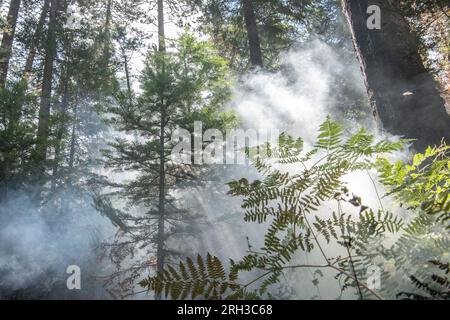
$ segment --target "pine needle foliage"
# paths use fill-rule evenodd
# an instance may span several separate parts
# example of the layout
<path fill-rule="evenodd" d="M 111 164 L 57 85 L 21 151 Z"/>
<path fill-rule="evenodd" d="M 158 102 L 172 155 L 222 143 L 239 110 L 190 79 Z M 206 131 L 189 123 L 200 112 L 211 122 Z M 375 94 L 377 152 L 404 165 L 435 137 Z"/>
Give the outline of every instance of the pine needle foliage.
<path fill-rule="evenodd" d="M 109 143 L 109 148 L 102 150 L 104 166 L 118 173 L 130 173 L 127 178 L 120 181 L 114 178 L 99 181 L 103 193 L 93 196 L 93 206 L 104 216 L 120 229 L 112 243 L 107 245 L 109 255 L 119 271 L 111 274 L 111 287 L 117 287 L 123 292 L 132 291 L 134 280 L 150 269 L 158 268 L 172 260 L 182 257 L 181 250 L 176 250 L 167 245 L 171 241 L 195 234 L 202 217 L 186 209 L 186 204 L 174 195 L 190 184 L 198 183 L 198 177 L 206 172 L 206 168 L 199 165 L 172 161 L 172 150 L 180 142 L 173 138 L 174 132 L 180 128 L 191 130 L 195 121 L 200 121 L 205 131 L 210 128 L 224 129 L 233 126 L 234 113 L 222 111 L 222 107 L 229 97 L 229 79 L 226 61 L 219 57 L 209 42 L 197 40 L 193 35 L 186 33 L 177 40 L 166 43 L 168 50 L 164 52 L 153 50 L 149 52 L 141 79 L 142 92 L 135 95 L 120 91 L 116 92 L 114 101 L 107 105 L 109 116 L 107 120 L 121 134 Z M 146 251 L 141 257 L 135 254 L 136 249 Z M 116 199 L 126 199 L 125 205 Z M 126 281 L 126 286 L 121 285 L 123 277 Z"/>

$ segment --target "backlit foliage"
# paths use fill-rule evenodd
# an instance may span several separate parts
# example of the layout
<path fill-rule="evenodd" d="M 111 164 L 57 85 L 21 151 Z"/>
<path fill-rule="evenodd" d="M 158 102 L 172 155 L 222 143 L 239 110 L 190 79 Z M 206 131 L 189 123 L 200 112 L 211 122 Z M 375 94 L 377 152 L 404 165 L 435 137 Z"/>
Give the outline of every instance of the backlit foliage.
<path fill-rule="evenodd" d="M 380 180 L 388 189 L 390 194 L 395 196 L 399 202 L 407 206 L 410 212 L 414 217 L 405 229 L 404 233 L 392 248 L 383 252 L 384 256 L 396 261 L 396 268 L 408 275 L 418 292 L 402 292 L 398 294 L 398 298 L 409 299 L 450 299 L 450 284 L 448 263 L 450 242 L 448 231 L 450 227 L 449 221 L 450 217 L 450 171 L 449 146 L 444 144 L 440 146 L 430 147 L 423 153 L 415 154 L 410 164 L 400 161 L 392 165 L 385 159 L 378 159 L 377 166 L 380 173 Z M 416 272 L 411 271 L 411 266 L 416 266 Z"/>
<path fill-rule="evenodd" d="M 450 215 L 450 162 L 449 158 L 450 150 L 450 146 L 444 145 L 437 147 L 428 147 L 425 153 L 416 153 L 411 164 L 405 164 L 401 161 L 391 165 L 386 159 L 379 159 L 377 167 L 381 175 L 381 182 L 391 188 L 391 193 L 396 195 L 397 198 L 407 203 L 409 207 L 416 209 L 421 208 L 427 213 L 438 215 L 441 222 L 449 224 Z M 450 223 L 447 227 L 450 228 Z"/>
<path fill-rule="evenodd" d="M 344 279 L 345 286 L 357 287 L 361 298 L 366 295 L 377 298 L 383 298 L 365 285 L 361 277 L 361 269 L 365 262 L 370 263 L 371 252 L 369 248 L 371 244 L 380 242 L 386 233 L 400 232 L 404 223 L 393 214 L 382 210 L 376 212 L 363 205 L 362 199 L 350 193 L 342 179 L 349 173 L 373 168 L 375 157 L 402 148 L 402 142 L 377 141 L 363 130 L 349 137 L 345 137 L 341 126 L 328 118 L 320 127 L 316 144 L 309 150 L 304 150 L 303 140 L 281 135 L 278 146 L 265 145 L 259 148 L 265 156 L 252 156 L 254 150 L 247 149 L 247 153 L 263 179 L 250 182 L 244 178 L 229 183 L 230 195 L 243 197 L 244 221 L 266 225 L 263 246 L 256 251 L 249 245 L 248 253 L 238 262 L 231 261 L 229 265 L 229 275 L 227 276 L 219 259 L 207 256 L 210 265 L 207 272 L 196 272 L 202 270 L 203 260 L 200 256 L 196 268 L 191 260 L 181 263 L 177 272 L 172 266 L 162 274 L 143 280 L 140 285 L 156 292 L 166 292 L 166 297 L 179 298 L 200 296 L 207 299 L 236 298 L 263 297 L 268 294 L 268 288 L 280 282 L 284 273 L 289 270 L 301 268 L 327 268 L 336 272 L 336 279 Z M 297 253 L 302 251 L 307 253 L 317 249 L 323 256 L 323 264 L 310 266 L 299 260 Z M 325 247 L 338 244 L 347 255 L 329 256 Z M 337 202 L 337 210 L 323 215 L 324 203 Z M 239 275 L 244 272 L 255 275 L 255 279 L 247 283 L 239 282 Z M 360 210 L 358 215 L 347 213 L 342 207 L 347 202 Z M 186 272 L 186 264 L 192 272 Z"/>

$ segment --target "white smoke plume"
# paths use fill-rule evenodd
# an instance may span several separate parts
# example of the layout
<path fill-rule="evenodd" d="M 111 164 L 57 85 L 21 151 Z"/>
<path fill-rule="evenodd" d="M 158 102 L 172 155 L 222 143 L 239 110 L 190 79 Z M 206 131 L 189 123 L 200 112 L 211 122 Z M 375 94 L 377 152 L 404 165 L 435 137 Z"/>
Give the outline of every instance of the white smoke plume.
<path fill-rule="evenodd" d="M 362 79 L 356 59 L 350 62 L 346 61 L 344 54 L 319 40 L 315 40 L 291 50 L 284 55 L 281 71 L 275 72 L 267 72 L 260 70 L 250 73 L 244 77 L 234 91 L 234 97 L 229 107 L 236 112 L 243 128 L 259 131 L 273 131 L 286 132 L 295 137 L 302 137 L 305 142 L 305 149 L 311 148 L 317 136 L 319 126 L 328 115 L 344 124 L 348 133 L 355 132 L 362 126 L 379 138 L 385 138 L 377 131 L 375 120 L 372 118 L 367 99 L 364 105 L 359 106 L 364 117 L 357 122 L 361 123 L 357 127 L 355 121 L 336 108 L 343 93 L 339 91 L 339 83 L 344 79 L 351 83 L 353 91 L 360 95 L 366 95 Z M 240 200 L 226 195 L 227 188 L 225 184 L 231 180 L 244 177 L 250 180 L 259 178 L 255 170 L 250 166 L 230 165 L 217 182 L 213 181 L 210 188 L 203 188 L 189 195 L 209 219 L 210 225 L 203 235 L 204 250 L 223 258 L 238 258 L 247 252 L 247 237 L 255 250 L 261 245 L 264 227 L 255 223 L 247 223 L 242 220 L 242 209 L 240 209 Z M 315 273 L 307 269 L 295 273 L 289 281 L 296 285 L 274 288 L 282 296 L 288 294 L 290 298 L 299 298 L 306 299 L 313 298 L 332 299 L 340 296 L 340 287 L 330 272 Z M 383 188 L 375 182 L 375 172 L 350 174 L 346 179 L 349 189 L 362 198 L 364 203 L 375 210 L 383 205 L 386 210 L 393 204 L 392 199 L 384 198 L 380 204 L 380 198 L 383 194 Z M 322 258 L 316 251 L 311 254 L 300 254 L 298 260 L 309 263 L 323 263 Z M 332 202 L 325 204 L 317 214 L 329 214 L 334 210 Z M 332 248 L 330 254 L 334 256 L 340 250 L 337 246 Z M 356 298 L 350 290 L 342 298 Z M 350 206 L 345 208 L 351 213 L 358 214 L 357 210 Z M 313 285 L 313 279 L 320 279 L 319 286 Z M 355 97 L 345 97 L 350 100 Z"/>
<path fill-rule="evenodd" d="M 307 146 L 311 146 L 315 140 L 319 126 L 328 115 L 343 121 L 350 131 L 356 130 L 353 120 L 335 107 L 343 96 L 336 84 L 344 80 L 351 83 L 353 91 L 361 95 L 366 95 L 356 59 L 351 63 L 344 62 L 344 53 L 334 49 L 319 40 L 315 40 L 291 50 L 284 55 L 282 69 L 276 72 L 255 71 L 245 76 L 236 87 L 229 108 L 235 110 L 241 121 L 242 127 L 263 131 L 278 130 L 304 139 Z M 74 208 L 74 214 L 52 227 L 47 224 L 33 203 L 25 195 L 18 195 L 0 207 L 0 288 L 13 292 L 33 286 L 37 294 L 46 287 L 62 289 L 44 297 L 98 297 L 106 297 L 100 286 L 93 286 L 93 290 L 82 290 L 78 295 L 68 292 L 65 286 L 65 268 L 70 264 L 80 265 L 87 275 L 106 274 L 100 265 L 95 264 L 95 254 L 92 247 L 92 237 L 97 234 L 101 238 L 114 236 L 109 222 L 90 208 Z M 186 250 L 203 254 L 208 251 L 222 258 L 240 259 L 247 249 L 247 238 L 256 249 L 261 243 L 264 227 L 242 222 L 240 200 L 226 195 L 226 182 L 243 177 L 250 179 L 258 178 L 256 172 L 251 166 L 231 165 L 225 169 L 206 187 L 199 187 L 184 195 L 189 209 L 207 216 L 204 231 L 198 238 L 184 243 Z M 310 283 L 317 275 L 307 270 L 295 276 L 296 285 L 293 293 L 296 298 L 308 298 L 315 296 L 322 298 L 334 298 L 339 289 L 329 274 L 324 274 L 322 291 Z M 350 190 L 357 190 L 365 204 L 376 208 L 380 205 L 372 180 L 367 176 L 353 175 L 347 178 Z M 376 127 L 369 115 L 362 124 L 372 130 Z M 46 283 L 46 273 L 55 273 L 56 284 Z M 359 107 L 363 114 L 370 114 L 367 103 Z M 320 257 L 314 254 L 309 257 L 300 257 L 313 262 Z M 135 298 L 150 298 L 143 294 Z M 350 101 L 354 97 L 346 97 Z"/>

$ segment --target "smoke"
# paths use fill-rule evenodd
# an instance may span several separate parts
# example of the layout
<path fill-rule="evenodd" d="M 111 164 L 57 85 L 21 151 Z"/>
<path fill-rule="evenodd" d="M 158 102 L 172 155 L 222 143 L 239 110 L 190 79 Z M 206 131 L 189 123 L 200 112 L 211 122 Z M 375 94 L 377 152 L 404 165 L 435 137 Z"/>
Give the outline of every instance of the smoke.
<path fill-rule="evenodd" d="M 15 181 L 2 190 L 0 202 L 0 298 L 19 299 L 54 299 L 103 298 L 106 294 L 96 276 L 109 272 L 110 263 L 100 263 L 100 245 L 105 238 L 113 236 L 115 229 L 109 220 L 99 215 L 92 205 L 91 189 L 87 182 L 95 175 L 96 166 L 94 160 L 99 158 L 100 150 L 105 144 L 103 138 L 109 134 L 91 103 L 82 100 L 77 106 L 76 118 L 79 122 L 75 131 L 73 167 L 69 168 L 68 163 L 62 163 L 53 179 L 55 183 L 50 187 L 51 183 L 33 185 L 29 177 L 21 177 L 25 180 L 22 185 Z M 65 272 L 70 265 L 80 266 L 81 272 L 81 290 L 67 290 L 66 281 L 70 275 Z M 63 148 L 61 156 L 69 163 L 69 148 Z M 63 141 L 61 143 L 70 146 L 71 141 Z M 68 139 L 73 138 L 69 130 Z M 36 190 L 40 190 L 38 197 Z"/>
<path fill-rule="evenodd" d="M 348 110 L 341 111 L 336 107 L 342 104 L 344 85 L 350 83 L 353 87 L 353 96 L 345 96 L 346 102 L 359 99 L 361 95 L 365 95 L 363 84 L 356 60 L 346 63 L 344 52 L 340 53 L 335 49 L 319 40 L 314 40 L 288 51 L 284 56 L 281 71 L 272 73 L 258 71 L 250 74 L 243 78 L 241 87 L 236 89 L 232 108 L 236 110 L 241 119 L 244 126 L 256 129 L 278 129 L 303 138 L 305 142 L 310 144 L 314 141 L 318 127 L 324 120 L 327 115 L 349 122 L 354 120 L 349 115 Z M 365 103 L 356 107 L 365 115 L 363 125 L 370 128 L 374 128 L 374 120 L 367 116 L 368 104 L 367 99 Z M 347 109 L 355 110 L 350 104 Z"/>
<path fill-rule="evenodd" d="M 235 88 L 229 108 L 235 111 L 241 120 L 242 127 L 263 131 L 277 130 L 305 139 L 306 148 L 310 148 L 315 140 L 319 126 L 328 115 L 342 122 L 350 133 L 357 129 L 356 123 L 361 124 L 376 134 L 374 121 L 371 117 L 367 99 L 359 105 L 354 103 L 366 95 L 356 59 L 349 60 L 345 52 L 337 50 L 318 40 L 315 40 L 292 49 L 284 55 L 282 69 L 276 72 L 254 71 L 243 77 Z M 17 296 L 18 289 L 24 296 L 55 298 L 105 297 L 105 293 L 99 285 L 86 280 L 100 274 L 107 274 L 108 266 L 97 264 L 95 244 L 114 234 L 111 224 L 88 205 L 72 208 L 71 213 L 50 224 L 33 200 L 24 194 L 16 194 L 0 205 L 0 294 Z M 182 194 L 188 209 L 206 217 L 202 227 L 203 231 L 195 240 L 176 243 L 179 251 L 204 253 L 209 252 L 222 258 L 238 259 L 245 254 L 249 244 L 256 248 L 262 245 L 264 225 L 243 223 L 242 218 L 241 199 L 228 196 L 226 182 L 244 177 L 250 180 L 259 178 L 256 170 L 249 165 L 231 165 L 216 170 L 216 174 L 206 186 L 194 188 Z M 278 287 L 273 291 L 281 296 L 301 298 L 335 298 L 340 288 L 330 273 L 318 274 L 308 269 L 291 276 L 292 288 Z M 357 190 L 366 205 L 377 208 L 380 202 L 373 183 L 368 175 L 354 174 L 347 178 L 350 190 Z M 67 265 L 80 265 L 82 272 L 82 292 L 69 292 L 65 285 Z M 312 263 L 321 263 L 321 258 L 316 252 L 307 256 L 300 254 L 298 259 Z M 90 199 L 85 198 L 77 203 L 91 203 Z M 313 281 L 320 278 L 320 284 L 316 285 Z M 383 200 L 388 207 L 390 200 Z"/>
<path fill-rule="evenodd" d="M 320 40 L 315 40 L 296 47 L 284 54 L 281 70 L 277 72 L 267 72 L 258 70 L 243 77 L 234 91 L 234 97 L 229 107 L 237 113 L 243 128 L 256 130 L 260 132 L 275 131 L 288 133 L 293 136 L 303 138 L 305 142 L 305 149 L 310 149 L 317 138 L 319 126 L 329 115 L 343 124 L 347 134 L 357 131 L 360 127 L 364 127 L 379 139 L 386 138 L 377 131 L 375 121 L 372 117 L 367 99 L 362 100 L 361 96 L 367 97 L 356 59 L 348 60 L 345 52 L 331 47 Z M 209 225 L 202 235 L 203 253 L 207 251 L 220 257 L 237 259 L 246 254 L 249 242 L 256 251 L 262 244 L 265 226 L 254 223 L 247 223 L 242 220 L 243 213 L 240 204 L 242 199 L 226 196 L 226 182 L 244 177 L 251 181 L 260 178 L 252 166 L 232 165 L 222 170 L 218 180 L 211 182 L 211 186 L 190 193 L 188 197 L 195 200 L 202 212 L 209 217 Z M 324 299 L 341 298 L 356 298 L 350 289 L 341 297 L 339 284 L 334 277 L 335 273 L 325 271 L 319 272 L 306 269 L 289 274 L 287 282 L 294 285 L 282 285 L 273 289 L 272 293 L 284 298 L 320 298 Z M 392 199 L 384 198 L 380 203 L 380 198 L 384 193 L 382 187 L 375 180 L 376 172 L 368 172 L 363 174 L 359 172 L 347 176 L 345 180 L 350 190 L 362 198 L 364 204 L 375 210 L 381 206 L 387 209 L 394 205 Z M 319 252 L 314 251 L 308 254 L 300 253 L 295 260 L 310 264 L 324 264 L 323 258 Z M 330 215 L 335 209 L 335 203 L 326 202 L 316 214 L 323 216 Z M 341 248 L 336 245 L 328 248 L 330 256 L 345 255 Z M 351 206 L 345 206 L 344 211 L 357 215 L 359 210 Z M 362 101 L 361 105 L 348 105 L 347 109 L 342 107 L 349 102 Z M 289 172 L 295 172 L 295 166 L 289 168 Z"/>
<path fill-rule="evenodd" d="M 95 246 L 98 238 L 104 237 L 108 228 L 108 223 L 89 207 L 72 208 L 70 212 L 59 217 L 55 216 L 45 218 L 51 211 L 44 212 L 45 208 L 38 211 L 39 206 L 26 193 L 17 193 L 9 196 L 0 206 L 0 295 L 9 298 L 69 298 L 74 299 L 92 297 L 103 297 L 98 283 L 93 282 L 92 276 L 102 272 L 101 265 L 96 266 L 96 258 Z M 69 276 L 66 272 L 68 265 L 78 265 L 81 269 L 82 291 L 69 291 L 66 286 L 66 281 Z"/>

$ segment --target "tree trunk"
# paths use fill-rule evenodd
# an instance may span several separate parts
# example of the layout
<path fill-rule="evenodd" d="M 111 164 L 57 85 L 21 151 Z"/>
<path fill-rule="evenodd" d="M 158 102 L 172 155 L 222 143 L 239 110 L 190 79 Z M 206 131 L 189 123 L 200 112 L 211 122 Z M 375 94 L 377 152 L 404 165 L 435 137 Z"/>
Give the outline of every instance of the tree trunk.
<path fill-rule="evenodd" d="M 62 140 L 64 132 L 65 126 L 65 118 L 69 101 L 69 93 L 68 78 L 67 74 L 61 82 L 62 88 L 62 101 L 58 105 L 58 112 L 61 118 L 60 121 L 56 135 L 55 148 L 55 152 L 53 166 L 52 171 L 52 184 L 51 189 L 54 193 L 55 189 L 56 191 L 58 175 L 58 170 L 59 164 L 61 160 L 61 154 Z"/>
<path fill-rule="evenodd" d="M 24 69 L 22 75 L 22 80 L 28 81 L 31 73 L 35 57 L 36 56 L 37 46 L 41 37 L 46 17 L 48 13 L 49 5 L 49 0 L 45 0 L 43 5 L 38 23 L 32 39 L 29 47 L 29 51 L 26 60 Z M 23 105 L 20 105 L 16 113 L 17 116 L 12 120 L 13 123 L 18 122 L 20 119 L 23 107 Z"/>
<path fill-rule="evenodd" d="M 157 249 L 157 273 L 162 273 L 164 268 L 165 256 L 164 241 L 165 243 L 165 194 L 165 146 L 165 108 L 164 103 L 165 102 L 161 101 L 161 111 L 160 134 L 160 155 L 159 178 L 159 205 L 158 226 Z M 161 294 L 156 294 L 155 297 L 156 300 L 161 300 Z"/>
<path fill-rule="evenodd" d="M 263 63 L 259 37 L 257 27 L 254 9 L 253 0 L 243 0 L 243 4 L 244 16 L 247 32 L 250 54 L 250 61 L 253 67 L 259 66 L 262 67 Z"/>
<path fill-rule="evenodd" d="M 9 67 L 9 62 L 11 57 L 12 49 L 16 26 L 20 8 L 21 0 L 11 0 L 7 18 L 7 28 L 3 35 L 0 50 L 0 88 L 4 88 L 6 83 L 7 76 Z"/>
<path fill-rule="evenodd" d="M 166 48 L 165 47 L 165 36 L 164 15 L 164 0 L 158 0 L 157 6 L 158 16 L 158 45 L 159 51 L 164 52 Z"/>
<path fill-rule="evenodd" d="M 112 7 L 112 0 L 107 0 L 106 14 L 104 30 L 104 39 L 103 58 L 105 63 L 108 68 L 109 65 L 111 53 L 110 48 L 111 35 L 111 31 Z"/>
<path fill-rule="evenodd" d="M 130 74 L 128 62 L 128 58 L 126 54 L 125 49 L 122 50 L 122 54 L 124 61 L 124 68 L 126 80 L 127 90 L 128 95 L 131 100 L 131 98 L 132 92 Z M 131 101 L 130 102 L 131 104 Z"/>
<path fill-rule="evenodd" d="M 164 269 L 165 255 L 164 243 L 165 241 L 165 180 L 165 135 L 166 113 L 164 101 L 161 98 L 160 105 L 160 134 L 159 138 L 160 146 L 159 179 L 159 206 L 158 225 L 157 248 L 157 264 L 156 273 L 162 273 Z M 165 41 L 164 18 L 164 0 L 158 0 L 158 48 L 160 52 L 165 52 Z M 161 293 L 155 293 L 155 300 L 161 300 L 162 296 Z"/>
<path fill-rule="evenodd" d="M 428 145 L 439 144 L 443 138 L 450 143 L 450 118 L 445 110 L 444 100 L 440 96 L 437 86 L 432 76 L 425 68 L 418 52 L 418 43 L 416 37 L 412 34 L 405 18 L 401 14 L 395 0 L 342 0 L 343 10 L 350 26 L 354 45 L 360 65 L 374 115 L 389 133 L 418 140 L 414 143 L 415 149 L 422 150 Z M 368 30 L 367 23 L 369 16 L 366 9 L 371 5 L 377 5 L 381 10 L 381 29 Z"/>
<path fill-rule="evenodd" d="M 61 203 L 62 211 L 62 215 L 68 215 L 70 208 L 70 200 L 72 193 L 73 185 L 72 175 L 75 162 L 75 158 L 77 135 L 78 109 L 78 95 L 75 95 L 75 100 L 74 104 L 72 130 L 71 135 L 69 155 L 68 164 L 68 168 L 66 184 L 66 194 L 62 200 L 62 205 Z"/>
<path fill-rule="evenodd" d="M 77 140 L 76 135 L 77 127 L 76 123 L 78 120 L 78 98 L 77 100 L 74 107 L 74 114 L 72 127 L 71 142 L 70 144 L 69 161 L 68 165 L 69 169 L 69 176 L 70 178 L 70 174 L 73 169 L 75 160 L 75 156 L 76 140 Z"/>
<path fill-rule="evenodd" d="M 56 54 L 56 38 L 55 31 L 57 20 L 57 0 L 51 0 L 50 6 L 50 15 L 48 31 L 47 42 L 44 66 L 43 76 L 41 97 L 39 113 L 39 118 L 37 134 L 36 149 L 36 154 L 38 165 L 39 174 L 42 175 L 45 169 L 45 164 L 47 153 L 49 129 L 50 108 L 51 104 L 52 81 L 54 69 L 54 61 Z"/>
<path fill-rule="evenodd" d="M 23 79 L 28 80 L 30 74 L 32 70 L 32 68 L 36 54 L 37 49 L 37 45 L 41 36 L 45 21 L 48 12 L 49 4 L 49 0 L 45 0 L 43 5 L 38 23 L 32 39 L 31 41 L 29 50 L 24 69 L 23 74 Z"/>

